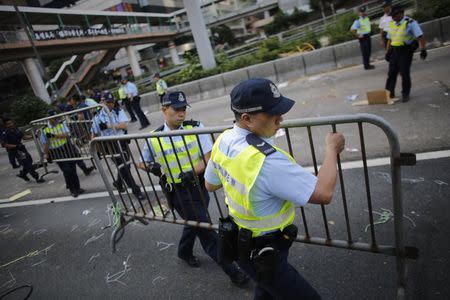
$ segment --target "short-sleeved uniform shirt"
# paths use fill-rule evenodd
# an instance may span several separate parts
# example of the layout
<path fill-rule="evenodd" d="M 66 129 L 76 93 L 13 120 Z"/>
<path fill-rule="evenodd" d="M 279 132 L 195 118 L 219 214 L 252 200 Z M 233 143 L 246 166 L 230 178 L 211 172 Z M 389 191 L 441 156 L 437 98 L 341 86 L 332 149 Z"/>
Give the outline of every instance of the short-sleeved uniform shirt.
<path fill-rule="evenodd" d="M 150 162 L 154 161 L 155 154 L 150 139 L 148 139 L 144 145 L 142 152 L 142 156 L 141 161 Z M 212 149 L 212 143 L 211 138 L 207 135 L 199 135 L 199 139 L 201 148 L 202 148 L 203 154 L 205 154 L 211 151 Z M 182 137 L 180 136 L 173 136 L 172 138 L 173 142 L 182 141 Z M 162 131 L 171 131 L 171 130 L 166 123 L 164 123 L 164 127 Z M 168 137 L 164 137 L 164 142 L 170 143 L 170 139 Z M 200 121 L 198 128 L 204 127 L 204 126 Z M 183 130 L 184 128 L 182 124 L 179 129 L 179 130 Z"/>
<path fill-rule="evenodd" d="M 265 158 L 262 168 L 250 192 L 249 198 L 252 203 L 253 210 L 257 216 L 264 216 L 276 213 L 280 210 L 285 200 L 292 202 L 297 206 L 303 206 L 308 202 L 315 188 L 317 182 L 317 178 L 308 172 L 298 164 L 289 160 L 287 156 L 278 151 Z M 233 129 L 225 132 L 220 142 L 219 147 L 220 151 L 229 157 L 234 157 L 250 145 L 246 142 L 246 136 L 251 132 L 234 125 Z M 221 185 L 219 177 L 215 172 L 213 163 L 210 161 L 207 166 L 205 173 L 205 178 L 208 183 L 215 185 Z M 273 145 L 273 139 L 263 138 L 266 142 Z"/>
<path fill-rule="evenodd" d="M 131 82 L 127 82 L 126 86 L 125 84 L 124 86 L 124 90 L 127 96 L 130 94 L 132 95 L 132 97 L 138 96 L 139 94 L 138 90 L 135 84 Z"/>
<path fill-rule="evenodd" d="M 94 117 L 91 129 L 91 133 L 98 136 L 111 136 L 122 135 L 126 133 L 122 130 L 116 130 L 109 128 L 104 130 L 100 130 L 99 124 L 104 123 L 108 125 L 116 126 L 120 123 L 127 123 L 129 120 L 125 113 L 122 109 L 113 109 L 109 115 L 105 108 L 103 109 Z"/>
<path fill-rule="evenodd" d="M 409 20 L 410 20 L 408 24 L 406 29 L 406 33 L 407 37 L 411 37 L 414 39 L 407 39 L 405 43 L 410 44 L 416 39 L 423 35 L 423 32 L 418 23 L 418 22 L 405 16 L 403 18 L 397 25 L 401 25 L 403 22 L 407 22 L 409 18 Z M 388 39 L 390 39 L 390 35 L 388 31 L 387 38 Z"/>

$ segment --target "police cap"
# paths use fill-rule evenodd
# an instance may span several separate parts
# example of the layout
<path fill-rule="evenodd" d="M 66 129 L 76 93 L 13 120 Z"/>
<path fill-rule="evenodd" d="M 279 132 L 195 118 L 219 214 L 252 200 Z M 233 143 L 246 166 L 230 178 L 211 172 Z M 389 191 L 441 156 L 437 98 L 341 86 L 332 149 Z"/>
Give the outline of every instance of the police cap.
<path fill-rule="evenodd" d="M 402 6 L 398 5 L 392 7 L 390 15 L 393 16 L 397 15 L 404 12 L 404 8 Z"/>
<path fill-rule="evenodd" d="M 170 92 L 164 95 L 163 99 L 161 104 L 164 106 L 170 106 L 176 108 L 186 107 L 186 106 L 190 107 L 190 106 L 187 102 L 186 95 L 181 91 L 173 91 L 175 92 Z"/>
<path fill-rule="evenodd" d="M 238 84 L 230 93 L 231 99 L 231 110 L 236 113 L 251 113 L 264 112 L 270 115 L 282 115 L 286 113 L 291 109 L 295 102 L 295 101 L 281 95 L 275 84 L 270 80 L 262 78 L 255 78 L 253 79 L 245 80 Z"/>

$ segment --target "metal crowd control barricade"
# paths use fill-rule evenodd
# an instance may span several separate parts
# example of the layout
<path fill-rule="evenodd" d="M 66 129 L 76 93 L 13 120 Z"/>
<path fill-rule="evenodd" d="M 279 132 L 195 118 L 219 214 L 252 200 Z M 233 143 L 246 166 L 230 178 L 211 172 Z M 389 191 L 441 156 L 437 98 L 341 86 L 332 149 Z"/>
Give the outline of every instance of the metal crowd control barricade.
<path fill-rule="evenodd" d="M 397 273 L 397 298 L 401 299 L 405 297 L 406 276 L 406 258 L 417 258 L 418 252 L 416 248 L 405 246 L 404 237 L 401 179 L 401 166 L 415 165 L 415 154 L 400 153 L 400 145 L 396 134 L 388 123 L 378 116 L 367 114 L 291 120 L 283 122 L 284 133 L 277 138 L 276 144 L 290 153 L 298 162 L 299 153 L 310 153 L 311 170 L 317 175 L 319 169 L 317 156 L 325 149 L 318 147 L 318 134 L 323 136 L 330 132 L 340 132 L 354 139 L 353 143 L 359 143 L 361 149 L 349 159 L 359 161 L 362 172 L 356 179 L 347 181 L 349 174 L 342 168 L 340 156 L 338 156 L 338 166 L 339 184 L 332 203 L 326 206 L 309 205 L 297 209 L 296 223 L 299 228 L 298 242 L 388 255 L 396 257 Z M 137 166 L 143 157 L 143 149 L 151 144 L 150 137 L 159 143 L 164 138 L 174 145 L 173 139 L 181 136 L 186 150 L 190 149 L 186 143 L 186 136 L 195 135 L 198 143 L 200 135 L 209 135 L 212 139 L 231 126 L 222 126 L 187 130 L 95 138 L 91 142 L 91 154 L 103 179 L 112 201 L 115 218 L 115 228 L 111 237 L 111 246 L 114 253 L 117 242 L 123 237 L 125 227 L 130 221 L 137 220 L 146 225 L 151 220 L 218 230 L 218 217 L 225 217 L 227 208 L 219 191 L 213 195 L 215 204 L 208 205 L 205 199 L 198 199 L 206 210 L 210 222 L 199 222 L 194 219 L 186 220 L 178 216 L 176 211 L 167 202 L 156 177 L 146 171 L 138 170 Z M 366 141 L 364 132 L 377 133 L 382 134 L 388 143 L 382 146 L 382 150 L 390 155 L 390 170 L 388 174 L 391 184 L 388 194 L 381 197 L 374 197 L 370 182 L 371 178 L 367 162 L 366 143 L 375 145 L 373 140 Z M 107 161 L 107 156 L 117 147 L 122 150 L 116 152 L 129 162 L 134 176 L 145 194 L 144 200 L 139 201 L 127 191 L 123 192 L 114 191 L 112 181 L 115 175 L 114 165 Z M 381 214 L 374 209 L 380 205 L 392 205 L 394 226 L 391 236 L 376 233 L 374 214 Z M 362 195 L 346 194 L 357 185 L 354 180 L 360 180 L 365 191 Z M 344 224 L 340 230 L 330 227 L 339 221 Z M 356 238 L 357 234 L 366 235 L 366 241 Z M 174 150 L 178 167 L 182 163 Z M 366 222 L 365 232 L 361 230 L 361 222 Z M 166 159 L 164 155 L 165 164 L 175 164 Z M 192 167 L 193 159 L 189 153 L 189 161 Z M 201 178 L 196 178 L 197 185 L 201 182 Z M 376 139 L 376 145 L 380 145 L 380 139 Z M 305 165 L 302 157 L 300 164 Z M 203 158 L 203 149 L 199 149 Z M 192 199 L 187 205 L 193 205 Z M 295 146 L 304 143 L 303 147 Z M 357 134 L 351 135 L 352 130 Z"/>
<path fill-rule="evenodd" d="M 57 133 L 68 134 L 68 138 L 66 140 L 65 146 L 58 149 L 52 152 L 52 160 L 55 162 L 69 161 L 92 160 L 89 149 L 89 144 L 91 137 L 91 128 L 93 119 L 97 111 L 103 107 L 99 105 L 74 110 L 35 120 L 30 122 L 32 135 L 39 155 L 39 167 L 43 167 L 45 171 L 42 177 L 50 173 L 58 173 L 58 171 L 48 171 L 48 162 L 45 158 L 44 154 L 45 154 L 44 146 L 41 141 L 41 135 L 46 133 L 44 131 L 51 121 L 54 125 L 61 124 L 61 128 L 56 130 Z"/>

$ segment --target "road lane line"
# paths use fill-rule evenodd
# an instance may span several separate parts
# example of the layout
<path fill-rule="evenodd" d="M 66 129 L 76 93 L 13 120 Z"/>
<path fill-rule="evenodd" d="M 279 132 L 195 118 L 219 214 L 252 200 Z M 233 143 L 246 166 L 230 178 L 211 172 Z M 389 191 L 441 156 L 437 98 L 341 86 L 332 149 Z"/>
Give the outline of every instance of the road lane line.
<path fill-rule="evenodd" d="M 95 193 L 83 194 L 76 198 L 69 196 L 51 198 L 18 202 L 8 203 L 6 202 L 12 202 L 8 199 L 0 199 L 0 209 L 4 208 L 25 206 L 36 205 L 54 203 L 75 201 L 78 200 L 98 198 L 108 197 L 109 196 L 108 192 L 97 192 Z M 417 161 L 428 160 L 433 159 L 446 158 L 450 157 L 450 150 L 445 150 L 441 151 L 437 151 L 416 154 Z M 373 167 L 386 165 L 390 164 L 390 157 L 382 157 L 384 158 L 369 159 L 367 162 L 368 167 Z M 363 164 L 362 161 L 354 161 L 350 162 L 343 162 L 341 165 L 343 169 L 349 169 L 362 168 Z M 305 167 L 306 170 L 312 172 L 314 171 L 314 167 Z M 159 185 L 155 185 L 155 191 L 161 191 L 161 187 Z M 152 191 L 151 185 L 144 188 L 148 191 Z M 113 192 L 117 195 L 119 193 L 116 191 Z M 129 192 L 131 193 L 131 189 Z"/>

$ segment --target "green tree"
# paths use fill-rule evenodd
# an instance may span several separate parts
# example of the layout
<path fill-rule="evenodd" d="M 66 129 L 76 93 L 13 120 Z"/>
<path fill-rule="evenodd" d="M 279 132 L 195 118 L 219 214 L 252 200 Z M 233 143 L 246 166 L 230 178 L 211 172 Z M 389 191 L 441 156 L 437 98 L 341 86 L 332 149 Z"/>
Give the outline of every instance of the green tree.
<path fill-rule="evenodd" d="M 27 94 L 14 101 L 11 106 L 11 116 L 15 121 L 18 126 L 23 126 L 29 124 L 33 120 L 45 117 L 49 108 L 49 106 L 46 102 L 35 96 L 30 94 Z"/>
<path fill-rule="evenodd" d="M 421 22 L 438 18 L 444 17 L 450 15 L 450 0 L 429 0 L 425 1 L 417 1 L 417 10 L 413 17 L 418 21 Z"/>

